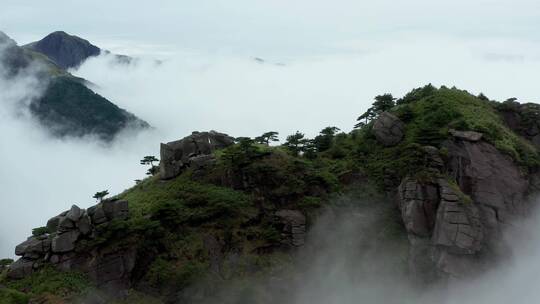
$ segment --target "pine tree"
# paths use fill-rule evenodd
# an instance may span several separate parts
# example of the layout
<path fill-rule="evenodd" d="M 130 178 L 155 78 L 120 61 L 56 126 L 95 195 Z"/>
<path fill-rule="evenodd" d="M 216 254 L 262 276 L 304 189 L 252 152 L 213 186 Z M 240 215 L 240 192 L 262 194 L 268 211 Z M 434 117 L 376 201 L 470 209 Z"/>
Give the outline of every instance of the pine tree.
<path fill-rule="evenodd" d="M 105 191 L 100 191 L 95 193 L 93 197 L 94 198 L 99 202 L 102 202 L 103 198 L 109 194 L 108 190 L 103 190 Z"/>
<path fill-rule="evenodd" d="M 259 136 L 254 139 L 257 143 L 269 145 L 271 143 L 269 142 L 274 142 L 279 141 L 278 136 L 279 133 L 274 131 L 270 131 L 265 133 L 260 136 Z"/>
<path fill-rule="evenodd" d="M 298 156 L 304 149 L 304 147 L 308 140 L 304 138 L 305 134 L 298 132 L 300 131 L 296 131 L 296 133 L 292 135 L 287 136 L 286 141 L 284 145 L 293 155 Z"/>
<path fill-rule="evenodd" d="M 314 138 L 313 143 L 314 147 L 315 147 L 317 152 L 322 152 L 327 150 L 332 146 L 333 140 L 335 135 L 340 129 L 336 127 L 327 127 L 322 130 L 321 130 L 319 135 Z"/>
<path fill-rule="evenodd" d="M 153 165 L 154 162 L 158 162 L 159 160 L 154 156 L 145 156 L 140 162 L 141 165 L 150 165 L 150 168 L 148 169 L 146 174 L 148 175 L 152 175 L 152 176 L 158 173 L 159 171 L 159 167 Z"/>

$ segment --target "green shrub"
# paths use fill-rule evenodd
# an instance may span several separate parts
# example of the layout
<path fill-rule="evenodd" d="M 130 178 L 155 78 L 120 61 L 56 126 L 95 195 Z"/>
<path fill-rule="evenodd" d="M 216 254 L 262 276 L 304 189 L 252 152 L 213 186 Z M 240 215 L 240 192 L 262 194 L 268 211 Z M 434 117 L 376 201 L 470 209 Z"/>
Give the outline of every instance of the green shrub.
<path fill-rule="evenodd" d="M 40 236 L 45 234 L 50 233 L 48 228 L 46 227 L 40 227 L 32 229 L 32 235 L 35 236 Z"/>
<path fill-rule="evenodd" d="M 189 261 L 169 260 L 159 257 L 151 265 L 146 275 L 146 278 L 151 285 L 156 287 L 173 286 L 178 289 L 187 286 L 195 278 L 202 275 L 207 268 L 207 265 L 198 261 L 194 260 Z"/>
<path fill-rule="evenodd" d="M 4 258 L 6 259 L 0 259 L 0 268 L 3 267 L 11 265 L 14 261 L 15 260 L 8 258 Z"/>
<path fill-rule="evenodd" d="M 78 272 L 62 272 L 51 267 L 46 267 L 20 280 L 6 282 L 6 286 L 9 288 L 28 293 L 32 295 L 39 295 L 47 293 L 62 297 L 80 294 L 88 290 L 92 287 L 92 285 L 86 275 Z"/>
<path fill-rule="evenodd" d="M 306 196 L 302 198 L 298 204 L 298 208 L 306 210 L 307 209 L 314 209 L 318 208 L 322 206 L 322 199 L 318 197 L 308 196 Z"/>
<path fill-rule="evenodd" d="M 29 302 L 30 296 L 27 295 L 21 292 L 11 289 L 4 288 L 0 287 L 0 304 L 25 304 Z"/>

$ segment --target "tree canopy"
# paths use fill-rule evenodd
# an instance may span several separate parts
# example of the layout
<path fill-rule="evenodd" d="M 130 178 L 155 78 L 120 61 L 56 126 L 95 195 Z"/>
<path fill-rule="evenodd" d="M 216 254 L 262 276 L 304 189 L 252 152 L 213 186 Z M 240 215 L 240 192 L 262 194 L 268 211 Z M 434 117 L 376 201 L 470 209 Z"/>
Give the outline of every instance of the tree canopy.
<path fill-rule="evenodd" d="M 332 145 L 333 140 L 336 133 L 340 131 L 340 129 L 334 126 L 329 126 L 320 131 L 319 135 L 314 138 L 313 141 L 314 148 L 315 148 L 317 152 L 322 152 L 328 150 Z"/>
<path fill-rule="evenodd" d="M 360 128 L 368 124 L 372 120 L 378 117 L 381 113 L 386 111 L 392 108 L 396 105 L 396 98 L 394 98 L 392 94 L 388 93 L 382 95 L 378 95 L 374 98 L 375 100 L 372 105 L 372 107 L 368 108 L 366 112 L 361 115 L 357 118 L 358 123 L 355 126 L 355 128 Z"/>
<path fill-rule="evenodd" d="M 275 131 L 270 131 L 262 134 L 261 136 L 255 137 L 254 141 L 260 144 L 264 144 L 268 145 L 271 143 L 269 142 L 274 142 L 279 141 L 278 136 L 279 133 Z"/>
<path fill-rule="evenodd" d="M 298 131 L 295 132 L 297 133 L 287 136 L 286 141 L 283 146 L 287 148 L 293 155 L 297 156 L 301 153 L 299 152 L 304 152 L 306 144 L 308 143 L 308 139 L 306 139 L 304 134 Z"/>
<path fill-rule="evenodd" d="M 153 156 L 145 156 L 140 162 L 140 164 L 145 165 L 150 165 L 150 167 L 147 171 L 146 174 L 148 175 L 152 175 L 152 176 L 158 173 L 159 171 L 159 167 L 153 165 L 154 162 L 158 162 L 160 160 Z"/>
<path fill-rule="evenodd" d="M 108 190 L 103 190 L 105 191 L 100 191 L 95 193 L 93 197 L 94 198 L 98 201 L 100 202 L 104 199 L 103 198 L 110 194 L 109 193 Z"/>

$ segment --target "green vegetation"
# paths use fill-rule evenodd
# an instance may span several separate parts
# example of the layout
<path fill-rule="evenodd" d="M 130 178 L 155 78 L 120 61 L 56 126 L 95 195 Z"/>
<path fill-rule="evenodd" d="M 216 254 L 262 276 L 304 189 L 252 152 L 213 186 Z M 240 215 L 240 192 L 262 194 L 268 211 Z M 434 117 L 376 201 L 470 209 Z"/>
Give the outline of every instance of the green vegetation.
<path fill-rule="evenodd" d="M 256 142 L 260 144 L 264 144 L 269 145 L 271 141 L 272 142 L 276 142 L 279 141 L 278 137 L 279 133 L 274 131 L 269 131 L 271 132 L 266 132 L 260 136 L 257 137 L 253 140 Z"/>
<path fill-rule="evenodd" d="M 4 258 L 6 259 L 0 259 L 0 268 L 3 267 L 8 266 L 14 262 L 14 260 L 9 258 Z"/>
<path fill-rule="evenodd" d="M 146 174 L 151 176 L 155 175 L 159 172 L 159 168 L 158 166 L 154 166 L 153 162 L 159 162 L 159 160 L 154 156 L 145 156 L 140 162 L 141 165 L 149 165 L 150 167 L 147 172 Z"/>
<path fill-rule="evenodd" d="M 56 270 L 52 267 L 45 267 L 23 279 L 19 280 L 0 282 L 0 284 L 4 284 L 7 288 L 28 294 L 29 295 L 39 295 L 48 294 L 60 297 L 65 297 L 82 294 L 90 289 L 93 286 L 85 275 L 77 272 L 63 272 Z"/>
<path fill-rule="evenodd" d="M 395 102 L 396 99 L 391 94 L 387 93 L 388 94 L 379 95 L 375 97 L 375 101 L 372 105 L 364 114 L 360 115 L 357 119 L 358 123 L 355 126 L 355 128 L 361 128 L 367 125 L 371 121 L 378 117 L 378 115 L 385 111 L 388 111 L 394 107 L 396 103 Z"/>
<path fill-rule="evenodd" d="M 295 156 L 299 156 L 300 152 L 305 152 L 306 147 L 309 141 L 306 139 L 304 134 L 298 131 L 296 133 L 291 135 L 287 136 L 286 141 L 283 145 Z"/>
<path fill-rule="evenodd" d="M 38 227 L 33 229 L 32 230 L 32 235 L 35 236 L 40 236 L 46 234 L 50 232 L 48 228 L 46 227 Z"/>
<path fill-rule="evenodd" d="M 93 199 L 94 198 L 99 202 L 100 202 L 104 199 L 103 198 L 110 194 L 109 193 L 108 190 L 105 190 L 97 192 L 93 195 Z"/>
<path fill-rule="evenodd" d="M 363 164 L 362 166 L 370 176 L 375 179 L 380 187 L 395 186 L 405 175 L 413 173 L 419 176 L 430 174 L 426 169 L 426 156 L 421 146 L 429 145 L 440 148 L 443 141 L 449 139 L 449 129 L 478 131 L 484 133 L 484 138 L 502 152 L 507 154 L 525 168 L 537 167 L 540 163 L 535 147 L 507 128 L 496 110 L 495 103 L 484 98 L 479 98 L 467 92 L 453 88 L 442 87 L 438 89 L 430 85 L 414 90 L 407 94 L 401 99 L 397 100 L 396 105 L 389 110 L 406 123 L 406 131 L 404 140 L 398 145 L 394 147 L 386 148 L 379 144 L 371 132 L 372 123 L 368 123 L 350 134 L 355 140 L 356 159 Z"/>
<path fill-rule="evenodd" d="M 25 304 L 29 302 L 30 296 L 24 293 L 12 289 L 4 288 L 0 287 L 0 304 Z"/>
<path fill-rule="evenodd" d="M 454 88 L 450 89 L 444 87 L 438 89 L 428 88 L 431 94 L 416 101 L 406 96 L 408 103 L 401 102 L 403 108 L 410 107 L 413 118 L 407 126 L 407 133 L 409 142 L 414 141 L 419 143 L 436 144 L 448 137 L 448 129 L 453 128 L 459 130 L 471 130 L 483 133 L 487 141 L 492 143 L 501 151 L 513 157 L 516 162 L 528 167 L 537 166 L 540 162 L 535 148 L 510 130 L 503 122 L 492 102 L 476 97 L 465 91 L 459 90 Z M 398 114 L 404 110 L 399 108 L 395 109 Z"/>
<path fill-rule="evenodd" d="M 68 136 L 96 135 L 105 140 L 111 140 L 120 130 L 129 125 L 140 127 L 148 127 L 147 123 L 138 119 L 133 115 L 117 106 L 106 99 L 87 88 L 82 80 L 69 76 L 60 76 L 52 79 L 42 97 L 32 103 L 30 108 L 32 113 L 43 123 L 51 128 L 56 135 L 63 136 L 70 135 Z"/>
<path fill-rule="evenodd" d="M 158 212 L 162 207 L 168 210 L 174 206 L 179 209 L 173 212 L 182 213 L 182 219 L 176 219 L 181 222 L 192 220 L 200 220 L 217 216 L 238 216 L 232 212 L 237 211 L 243 213 L 248 206 L 249 196 L 241 192 L 224 187 L 196 182 L 190 179 L 188 174 L 185 175 L 166 183 L 160 181 L 158 177 L 153 177 L 146 179 L 131 189 L 120 195 L 121 198 L 129 201 L 132 216 L 142 216 Z"/>

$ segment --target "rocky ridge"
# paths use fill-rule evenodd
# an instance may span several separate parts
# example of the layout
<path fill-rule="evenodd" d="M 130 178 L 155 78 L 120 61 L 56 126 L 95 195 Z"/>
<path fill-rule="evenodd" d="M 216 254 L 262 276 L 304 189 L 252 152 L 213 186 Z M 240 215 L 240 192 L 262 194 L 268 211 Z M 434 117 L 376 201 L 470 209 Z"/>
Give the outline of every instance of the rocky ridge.
<path fill-rule="evenodd" d="M 444 161 L 439 149 L 429 146 L 423 147 L 427 160 L 427 166 L 434 175 L 429 178 L 404 177 L 397 190 L 398 203 L 411 245 L 409 263 L 411 272 L 426 282 L 436 279 L 454 279 L 480 273 L 492 265 L 487 261 L 494 260 L 499 256 L 506 254 L 502 234 L 505 228 L 513 219 L 524 216 L 529 207 L 526 199 L 530 189 L 528 178 L 512 160 L 490 144 L 482 140 L 483 134 L 472 131 L 458 131 L 450 129 L 451 138 L 440 145 L 445 149 Z M 377 138 L 384 145 L 387 141 L 383 138 Z M 385 115 L 381 119 L 387 119 Z"/>
<path fill-rule="evenodd" d="M 215 158 L 210 155 L 217 149 L 225 148 L 235 143 L 233 138 L 223 133 L 213 131 L 208 132 L 194 132 L 190 135 L 180 140 L 167 143 L 160 146 L 160 178 L 165 179 L 170 179 L 177 176 L 186 168 L 190 166 L 204 166 L 205 163 L 211 163 Z"/>
<path fill-rule="evenodd" d="M 68 210 L 48 220 L 46 229 L 30 237 L 15 248 L 15 254 L 21 257 L 8 268 L 7 277 L 14 279 L 20 279 L 30 275 L 34 272 L 47 265 L 51 265 L 63 271 L 80 271 L 88 274 L 93 281 L 104 288 L 112 290 L 119 287 L 122 291 L 129 287 L 131 272 L 134 266 L 136 252 L 133 248 L 125 247 L 111 247 L 87 246 L 87 243 L 100 237 L 101 231 L 114 221 L 123 221 L 129 218 L 129 210 L 127 201 L 112 199 L 102 202 L 85 210 L 74 205 Z"/>
<path fill-rule="evenodd" d="M 272 147 L 247 141 L 237 144 L 231 136 L 217 132 L 195 132 L 180 140 L 161 145 L 160 175 L 146 180 L 119 196 L 120 201 L 128 200 L 132 219 L 121 219 L 123 234 L 110 236 L 111 243 L 86 243 L 114 226 L 112 222 L 90 217 L 90 233 L 75 207 L 49 222 L 56 235 L 52 237 L 35 236 L 16 249 L 22 258 L 9 268 L 11 273 L 28 276 L 40 271 L 42 263 L 66 270 L 81 270 L 92 275 L 92 279 L 103 286 L 112 286 L 126 294 L 129 289 L 157 297 L 165 303 L 190 302 L 214 296 L 213 292 L 224 282 L 235 282 L 239 278 L 249 281 L 268 270 L 274 280 L 288 281 L 260 264 L 279 268 L 288 263 L 278 257 L 284 255 L 291 257 L 306 244 L 312 224 L 326 207 L 335 205 L 334 198 L 354 189 L 364 193 L 374 183 L 378 192 L 388 200 L 395 199 L 396 215 L 388 214 L 389 222 L 377 223 L 384 227 L 398 222 L 401 228 L 394 231 L 396 235 L 384 235 L 389 241 L 398 238 L 406 245 L 408 276 L 422 285 L 473 277 L 490 269 L 512 252 L 502 237 L 508 226 L 527 215 L 533 206 L 529 199 L 539 188 L 537 150 L 527 143 L 532 139 L 520 133 L 532 122 L 521 121 L 514 131 L 493 102 L 482 100 L 458 89 L 426 87 L 412 92 L 421 95 L 381 113 L 361 129 L 334 136 L 329 150 L 318 151 L 315 158 L 288 152 L 285 147 Z M 111 266 L 106 274 L 96 276 L 95 264 L 88 265 L 89 256 Z M 474 115 L 460 113 L 466 106 L 474 109 Z M 53 254 L 67 257 L 65 269 L 63 259 L 51 259 Z M 131 243 L 120 242 L 127 234 L 133 238 Z M 278 284 L 282 291 L 291 291 Z"/>

